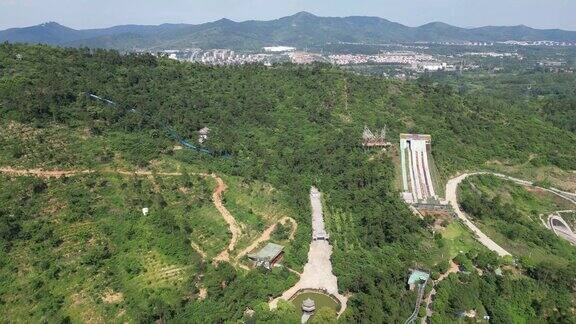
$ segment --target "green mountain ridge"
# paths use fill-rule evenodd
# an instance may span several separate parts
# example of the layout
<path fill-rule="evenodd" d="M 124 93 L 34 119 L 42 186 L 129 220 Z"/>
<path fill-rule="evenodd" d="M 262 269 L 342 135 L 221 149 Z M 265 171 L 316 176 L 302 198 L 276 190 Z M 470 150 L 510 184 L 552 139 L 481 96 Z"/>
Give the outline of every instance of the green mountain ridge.
<path fill-rule="evenodd" d="M 524 26 L 490 26 L 475 28 L 462 28 L 439 22 L 433 22 L 417 27 L 410 27 L 378 17 L 359 16 L 339 17 L 319 17 L 304 11 L 294 15 L 267 21 L 252 20 L 239 22 L 226 19 L 195 25 L 186 24 L 138 25 L 123 25 L 100 29 L 75 30 L 53 22 L 24 28 L 16 28 L 0 31 L 0 41 L 34 43 L 43 43 L 64 46 L 78 46 L 97 47 L 124 50 L 145 50 L 171 48 L 220 48 L 253 49 L 268 45 L 278 44 L 299 47 L 320 45 L 330 42 L 364 42 L 371 43 L 394 42 L 414 42 L 418 41 L 431 42 L 498 41 L 518 40 L 531 41 L 543 40 L 576 42 L 576 32 L 553 29 L 540 30 Z"/>

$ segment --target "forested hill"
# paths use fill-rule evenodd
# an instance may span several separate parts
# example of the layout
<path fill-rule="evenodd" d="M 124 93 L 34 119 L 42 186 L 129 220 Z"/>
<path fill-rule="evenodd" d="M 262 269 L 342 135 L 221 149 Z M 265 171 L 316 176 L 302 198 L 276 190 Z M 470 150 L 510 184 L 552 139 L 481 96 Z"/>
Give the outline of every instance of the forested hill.
<path fill-rule="evenodd" d="M 138 49 L 193 48 L 227 48 L 254 49 L 277 44 L 301 47 L 341 42 L 366 43 L 407 42 L 421 41 L 432 42 L 495 41 L 523 40 L 528 41 L 548 40 L 553 41 L 576 41 L 576 32 L 556 29 L 541 30 L 523 26 L 491 26 L 475 28 L 461 28 L 438 22 L 434 22 L 417 27 L 410 27 L 378 17 L 355 16 L 347 17 L 321 17 L 305 12 L 301 12 L 290 16 L 268 21 L 249 21 L 237 22 L 225 19 L 197 25 L 183 24 L 164 24 L 156 26 L 128 25 L 99 29 L 75 30 L 53 22 L 24 28 L 17 28 L 0 31 L 0 41 L 38 43 L 58 45 L 81 46 L 127 50 Z"/>
<path fill-rule="evenodd" d="M 404 82 L 351 74 L 328 65 L 297 65 L 218 67 L 184 63 L 147 55 L 122 55 L 112 51 L 1 44 L 0 53 L 0 165 L 18 168 L 77 169 L 155 168 L 163 159 L 205 172 L 241 177 L 238 188 L 259 180 L 270 184 L 285 196 L 298 224 L 298 235 L 286 258 L 291 267 L 302 267 L 310 234 L 308 190 L 313 183 L 325 194 L 327 224 L 334 249 L 332 258 L 340 289 L 351 296 L 343 320 L 349 322 L 391 323 L 404 321 L 412 311 L 416 295 L 405 288 L 407 269 L 417 267 L 433 269 L 451 253 L 441 235 L 436 235 L 401 202 L 395 184 L 394 148 L 387 154 L 365 150 L 359 145 L 365 124 L 375 129 L 387 125 L 389 139 L 396 144 L 400 132 L 425 133 L 432 135 L 432 151 L 441 179 L 463 170 L 484 168 L 485 162 L 576 170 L 576 134 L 558 127 L 542 115 L 543 106 L 554 96 L 500 98 L 478 92 L 470 93 L 425 80 Z M 185 225 L 188 218 L 201 217 L 186 211 L 172 211 L 178 217 L 155 219 L 152 225 L 171 234 L 172 239 L 163 241 L 167 257 L 177 249 L 184 251 L 178 260 L 193 270 L 209 292 L 205 299 L 192 298 L 193 284 L 178 286 L 173 294 L 141 279 L 140 267 L 115 259 L 122 250 L 116 241 L 129 240 L 123 246 L 129 252 L 150 243 L 130 226 L 147 221 L 137 215 L 114 217 L 125 226 L 117 229 L 111 225 L 105 207 L 82 204 L 83 209 L 63 215 L 64 228 L 100 222 L 98 228 L 109 241 L 108 246 L 93 245 L 94 251 L 73 267 L 56 258 L 61 242 L 51 227 L 59 224 L 42 216 L 46 208 L 29 212 L 30 206 L 40 198 L 53 205 L 47 194 L 53 186 L 59 195 L 68 195 L 71 209 L 90 199 L 102 199 L 94 193 L 107 191 L 111 180 L 89 179 L 84 183 L 63 179 L 46 184 L 25 180 L 10 180 L 3 178 L 0 214 L 0 279 L 8 284 L 0 287 L 0 310 L 16 322 L 31 318 L 56 323 L 68 316 L 81 322 L 77 307 L 86 307 L 89 315 L 97 313 L 106 318 L 115 318 L 121 310 L 132 321 L 223 322 L 241 320 L 246 309 L 256 309 L 256 316 L 266 316 L 268 298 L 290 287 L 289 271 L 247 272 L 229 265 L 194 264 L 185 236 L 191 229 Z M 554 278 L 569 272 L 566 265 L 540 267 L 540 263 L 527 263 L 531 276 L 516 281 L 516 275 L 498 279 L 491 274 L 482 284 L 481 302 L 495 322 L 508 323 L 517 320 L 550 321 L 571 316 L 570 289 L 535 280 L 541 277 Z M 164 125 L 169 125 L 186 138 L 195 139 L 200 128 L 207 126 L 212 130 L 207 145 L 216 152 L 228 152 L 227 158 L 174 149 L 175 142 L 166 136 Z M 101 303 L 101 291 L 110 286 L 125 292 L 125 299 L 119 306 Z M 161 201 L 154 206 L 168 214 L 180 201 Z M 61 279 L 78 274 L 80 267 L 93 275 L 74 282 Z M 115 106 L 92 100 L 85 94 L 92 93 L 119 103 Z M 84 194 L 62 191 L 70 185 L 87 187 Z M 238 214 L 246 222 L 255 217 L 252 211 Z M 83 292 L 76 289 L 83 281 L 91 284 Z M 271 315 L 261 321 L 285 322 Z M 135 184 L 117 190 L 136 190 L 139 182 Z M 526 293 L 526 282 L 537 289 Z M 139 201 L 136 193 L 126 200 Z M 455 312 L 447 306 L 446 317 Z M 531 304 L 530 294 L 539 300 Z M 179 192 L 178 183 L 170 193 Z"/>
<path fill-rule="evenodd" d="M 195 137 L 195 131 L 207 124 L 214 130 L 213 145 L 217 149 L 233 152 L 240 159 L 251 156 L 245 163 L 273 168 L 286 167 L 287 158 L 294 167 L 301 167 L 299 160 L 320 160 L 320 152 L 307 138 L 320 136 L 322 145 L 341 147 L 356 146 L 364 125 L 388 126 L 392 140 L 401 132 L 428 133 L 434 138 L 435 157 L 444 173 L 476 167 L 489 160 L 498 160 L 509 163 L 524 163 L 537 155 L 539 163 L 551 164 L 564 169 L 576 169 L 574 134 L 555 127 L 539 114 L 551 102 L 544 97 L 532 102 L 511 98 L 495 98 L 492 94 L 485 96 L 480 92 L 458 94 L 452 87 L 432 84 L 424 79 L 417 82 L 403 82 L 350 74 L 326 65 L 303 66 L 285 65 L 268 68 L 258 65 L 235 67 L 215 67 L 180 63 L 145 55 L 121 55 L 113 51 L 60 49 L 43 46 L 17 46 L 4 44 L 1 48 L 0 66 L 2 73 L 0 112 L 3 118 L 36 123 L 56 122 L 74 125 L 80 122 L 102 130 L 124 128 L 137 130 L 155 129 L 160 121 L 171 124 L 186 136 Z M 150 117 L 145 120 L 142 115 L 125 114 L 122 109 L 107 109 L 97 114 L 86 109 L 92 102 L 84 95 L 90 92 L 115 101 L 123 108 L 136 107 Z M 310 150 L 301 156 L 287 152 L 302 146 Z"/>

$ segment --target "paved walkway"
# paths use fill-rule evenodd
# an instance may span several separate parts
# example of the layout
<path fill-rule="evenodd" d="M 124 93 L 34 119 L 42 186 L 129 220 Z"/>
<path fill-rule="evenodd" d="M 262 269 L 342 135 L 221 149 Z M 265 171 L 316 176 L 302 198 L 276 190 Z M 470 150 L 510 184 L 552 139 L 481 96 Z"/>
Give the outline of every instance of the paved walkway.
<path fill-rule="evenodd" d="M 465 179 L 470 176 L 484 173 L 478 172 L 480 173 L 475 173 L 463 174 L 457 177 L 451 179 L 447 182 L 446 189 L 446 198 L 450 203 L 456 214 L 462 221 L 475 235 L 478 241 L 489 249 L 495 252 L 500 256 L 507 256 L 511 255 L 510 253 L 501 247 L 486 235 L 468 219 L 465 213 L 461 209 L 457 199 L 457 188 L 460 183 Z"/>
<path fill-rule="evenodd" d="M 489 249 L 501 256 L 507 256 L 511 254 L 497 244 L 487 236 L 469 220 L 464 212 L 460 208 L 457 198 L 457 187 L 463 180 L 470 176 L 477 175 L 490 174 L 513 182 L 523 186 L 532 186 L 556 195 L 576 204 L 576 199 L 572 199 L 576 196 L 576 194 L 564 191 L 554 188 L 546 188 L 535 186 L 532 182 L 493 172 L 476 172 L 472 173 L 465 173 L 449 180 L 446 185 L 446 198 L 450 203 L 457 215 L 470 230 L 475 234 L 478 241 Z"/>
<path fill-rule="evenodd" d="M 292 287 L 287 290 L 279 297 L 270 302 L 270 307 L 273 309 L 277 307 L 277 304 L 280 299 L 287 300 L 291 299 L 299 290 L 308 289 L 320 290 L 332 295 L 337 298 L 341 305 L 338 315 L 343 313 L 347 304 L 347 298 L 338 292 L 337 278 L 332 272 L 331 258 L 332 248 L 327 240 L 317 240 L 311 242 L 308 254 L 308 261 L 301 276 L 299 281 Z M 317 220 L 323 218 L 321 203 L 321 195 L 313 186 L 310 195 L 313 215 L 313 219 Z"/>

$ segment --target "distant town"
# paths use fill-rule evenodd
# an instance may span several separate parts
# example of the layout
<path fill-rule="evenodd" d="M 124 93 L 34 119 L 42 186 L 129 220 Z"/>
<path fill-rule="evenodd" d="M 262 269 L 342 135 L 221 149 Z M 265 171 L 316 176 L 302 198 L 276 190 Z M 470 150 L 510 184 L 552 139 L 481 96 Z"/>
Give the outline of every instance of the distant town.
<path fill-rule="evenodd" d="M 281 63 L 306 64 L 320 62 L 332 64 L 355 70 L 398 78 L 416 77 L 422 73 L 432 72 L 469 71 L 483 68 L 497 72 L 504 69 L 505 65 L 514 65 L 522 64 L 536 68 L 546 68 L 554 71 L 573 72 L 573 68 L 568 65 L 566 59 L 557 56 L 549 57 L 539 54 L 538 58 L 527 59 L 528 54 L 535 52 L 535 48 L 566 48 L 572 51 L 576 46 L 576 42 L 534 41 L 508 41 L 504 42 L 419 42 L 407 44 L 329 43 L 324 48 L 304 49 L 288 46 L 268 46 L 252 51 L 242 51 L 230 49 L 202 49 L 198 48 L 180 49 L 166 49 L 154 54 L 164 55 L 171 59 L 210 65 L 227 65 L 262 64 L 266 66 Z"/>

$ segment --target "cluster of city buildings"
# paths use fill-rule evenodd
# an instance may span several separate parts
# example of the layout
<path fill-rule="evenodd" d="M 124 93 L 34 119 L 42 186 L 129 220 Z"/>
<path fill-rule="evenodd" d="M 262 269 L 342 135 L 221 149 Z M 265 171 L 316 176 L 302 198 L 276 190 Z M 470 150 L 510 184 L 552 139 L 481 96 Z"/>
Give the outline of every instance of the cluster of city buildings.
<path fill-rule="evenodd" d="M 576 46 L 576 42 L 571 42 L 563 41 L 565 42 L 551 41 L 543 40 L 541 41 L 513 41 L 497 42 L 500 44 L 510 45 L 525 46 L 548 46 L 552 47 L 563 46 Z"/>
<path fill-rule="evenodd" d="M 504 45 L 527 46 L 576 46 L 576 42 L 563 41 L 565 42 L 543 40 L 537 41 L 518 41 L 511 40 L 507 41 L 503 41 L 493 42 L 482 41 L 448 42 L 418 42 L 416 43 L 427 44 L 443 45 L 454 46 L 485 46 Z"/>
<path fill-rule="evenodd" d="M 467 52 L 465 53 L 457 54 L 455 55 L 460 57 L 465 56 L 472 56 L 487 57 L 502 58 L 506 58 L 504 57 L 523 59 L 523 58 L 520 54 L 516 53 L 508 52 L 501 53 L 493 52 Z"/>
<path fill-rule="evenodd" d="M 414 70 L 427 71 L 434 71 L 443 70 L 449 67 L 447 63 L 438 61 L 434 56 L 427 54 L 419 53 L 411 51 L 396 51 L 392 52 L 383 52 L 374 55 L 358 54 L 341 54 L 331 55 L 328 57 L 330 62 L 337 65 L 373 64 L 381 64 L 404 65 L 409 67 Z"/>
<path fill-rule="evenodd" d="M 297 64 L 308 64 L 319 61 L 324 61 L 324 57 L 321 55 L 316 53 L 312 53 L 299 51 L 297 52 L 293 52 L 288 55 L 290 59 L 291 62 Z"/>
<path fill-rule="evenodd" d="M 338 42 L 334 43 L 330 42 L 327 42 L 326 45 L 332 45 L 336 44 L 341 45 L 352 45 L 369 46 L 384 47 L 388 47 L 408 49 L 418 49 L 420 50 L 429 49 L 429 46 L 423 45 L 421 45 L 425 43 L 406 44 L 402 43 L 376 43 L 354 42 Z"/>
<path fill-rule="evenodd" d="M 169 58 L 182 61 L 195 62 L 210 65 L 239 65 L 253 63 L 262 63 L 268 66 L 278 59 L 275 54 L 257 53 L 238 53 L 230 49 L 214 49 L 210 50 L 192 49 L 186 49 L 184 50 L 166 50 L 162 52 L 170 57 Z"/>
<path fill-rule="evenodd" d="M 427 49 L 433 45 L 453 45 L 486 47 L 505 44 L 511 46 L 576 46 L 576 42 L 534 41 L 508 41 L 506 42 L 418 42 L 411 45 L 393 44 L 357 44 L 366 45 L 390 46 L 390 48 L 375 54 L 324 54 L 298 50 L 297 48 L 288 46 L 268 46 L 255 51 L 243 51 L 237 52 L 231 49 L 215 49 L 205 50 L 197 48 L 192 48 L 180 50 L 162 50 L 163 55 L 176 60 L 212 65 L 239 65 L 257 63 L 270 66 L 276 63 L 289 62 L 296 64 L 309 64 L 315 62 L 326 62 L 354 69 L 359 68 L 369 69 L 386 77 L 390 75 L 397 78 L 417 77 L 421 73 L 436 71 L 461 71 L 472 70 L 480 68 L 474 58 L 508 58 L 522 60 L 526 58 L 515 51 L 483 50 L 455 53 L 448 55 L 431 54 L 421 51 Z M 539 61 L 538 66 L 549 69 L 572 72 L 572 68 L 566 65 L 564 60 L 552 59 Z M 502 67 L 494 67 L 495 72 Z M 355 43 L 337 43 L 354 45 Z"/>
<path fill-rule="evenodd" d="M 495 42 L 483 42 L 479 41 L 475 42 L 471 41 L 466 41 L 462 42 L 419 42 L 417 43 L 428 44 L 438 45 L 453 46 L 493 46 Z"/>

